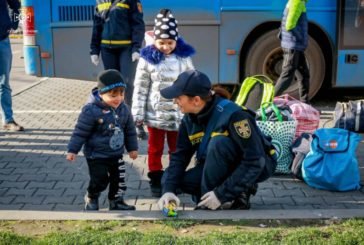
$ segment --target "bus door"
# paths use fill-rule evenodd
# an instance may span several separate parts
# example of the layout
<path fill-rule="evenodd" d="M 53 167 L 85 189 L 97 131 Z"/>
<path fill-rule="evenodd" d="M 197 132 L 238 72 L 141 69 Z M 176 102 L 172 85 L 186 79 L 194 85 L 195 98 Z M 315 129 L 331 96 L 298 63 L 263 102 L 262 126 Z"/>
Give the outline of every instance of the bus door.
<path fill-rule="evenodd" d="M 53 46 L 54 66 L 54 76 L 58 77 L 90 80 L 94 80 L 98 72 L 102 70 L 102 66 L 100 63 L 97 68 L 90 62 L 90 44 L 94 12 L 95 0 L 51 0 L 51 14 L 52 18 L 51 25 L 52 42 Z"/>
<path fill-rule="evenodd" d="M 337 87 L 364 87 L 364 0 L 344 0 L 339 2 L 339 17 L 338 26 L 339 42 L 337 70 L 337 81 L 335 85 Z"/>

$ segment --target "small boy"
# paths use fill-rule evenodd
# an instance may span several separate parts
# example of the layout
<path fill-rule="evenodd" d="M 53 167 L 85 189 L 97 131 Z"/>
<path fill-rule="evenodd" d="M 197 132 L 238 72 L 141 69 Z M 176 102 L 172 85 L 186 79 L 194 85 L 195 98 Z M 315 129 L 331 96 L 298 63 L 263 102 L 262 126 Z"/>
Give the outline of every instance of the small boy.
<path fill-rule="evenodd" d="M 97 87 L 92 90 L 89 101 L 83 108 L 71 137 L 68 147 L 67 160 L 71 161 L 75 161 L 77 154 L 84 145 L 83 151 L 89 168 L 90 180 L 85 197 L 85 210 L 99 210 L 98 200 L 100 193 L 106 189 L 109 184 L 109 190 L 108 197 L 110 210 L 135 210 L 135 207 L 125 203 L 123 197 L 126 190 L 125 177 L 125 163 L 123 159 L 124 145 L 131 159 L 136 159 L 138 154 L 138 148 L 136 131 L 133 119 L 129 109 L 124 102 L 124 98 L 126 86 L 122 77 L 119 71 L 111 69 L 103 71 L 99 74 Z"/>

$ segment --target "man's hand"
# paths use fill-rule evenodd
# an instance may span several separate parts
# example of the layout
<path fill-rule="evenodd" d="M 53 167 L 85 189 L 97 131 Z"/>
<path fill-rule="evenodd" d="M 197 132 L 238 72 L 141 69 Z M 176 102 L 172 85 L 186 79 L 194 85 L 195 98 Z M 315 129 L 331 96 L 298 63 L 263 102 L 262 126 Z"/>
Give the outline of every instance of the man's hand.
<path fill-rule="evenodd" d="M 170 192 L 167 192 L 163 194 L 163 196 L 159 199 L 158 204 L 159 208 L 162 210 L 164 206 L 168 204 L 170 201 L 174 201 L 176 204 L 176 208 L 178 208 L 180 204 L 180 200 L 179 199 L 174 193 Z"/>
<path fill-rule="evenodd" d="M 214 192 L 215 191 L 211 191 L 202 196 L 201 201 L 202 202 L 198 203 L 198 206 L 204 206 L 212 210 L 215 210 L 221 206 L 221 202 L 219 200 L 216 196 Z"/>
<path fill-rule="evenodd" d="M 133 52 L 132 55 L 132 62 L 136 62 L 135 61 L 139 60 L 140 56 L 141 55 L 137 52 Z"/>
<path fill-rule="evenodd" d="M 136 151 L 132 151 L 128 153 L 130 158 L 134 160 L 138 157 L 138 152 Z"/>
<path fill-rule="evenodd" d="M 70 153 L 67 153 L 66 159 L 69 161 L 70 161 L 74 162 L 76 159 L 76 154 L 72 153 L 68 152 Z"/>
<path fill-rule="evenodd" d="M 99 56 L 97 55 L 91 55 L 91 61 L 96 67 L 99 63 Z"/>

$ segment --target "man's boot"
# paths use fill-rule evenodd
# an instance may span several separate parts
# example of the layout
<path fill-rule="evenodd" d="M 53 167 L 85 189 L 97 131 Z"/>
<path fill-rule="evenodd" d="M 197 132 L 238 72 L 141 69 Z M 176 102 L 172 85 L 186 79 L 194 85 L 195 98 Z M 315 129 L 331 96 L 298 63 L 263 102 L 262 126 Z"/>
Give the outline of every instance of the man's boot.
<path fill-rule="evenodd" d="M 123 197 L 118 197 L 118 198 L 113 200 L 109 200 L 109 210 L 118 210 L 122 211 L 135 210 L 135 206 L 129 205 L 125 203 Z"/>
<path fill-rule="evenodd" d="M 240 196 L 235 199 L 230 209 L 237 210 L 246 210 L 250 209 L 250 196 L 256 194 L 258 187 L 257 183 L 256 185 L 255 183 L 247 192 L 243 192 Z"/>
<path fill-rule="evenodd" d="M 99 195 L 91 195 L 88 193 L 87 192 L 84 198 L 85 202 L 85 205 L 84 210 L 87 211 L 95 211 L 99 210 L 99 205 L 98 201 Z"/>
<path fill-rule="evenodd" d="M 157 171 L 150 172 L 146 175 L 150 178 L 150 182 L 151 193 L 153 197 L 161 197 L 162 192 L 161 179 L 163 175 L 164 171 L 161 170 Z"/>

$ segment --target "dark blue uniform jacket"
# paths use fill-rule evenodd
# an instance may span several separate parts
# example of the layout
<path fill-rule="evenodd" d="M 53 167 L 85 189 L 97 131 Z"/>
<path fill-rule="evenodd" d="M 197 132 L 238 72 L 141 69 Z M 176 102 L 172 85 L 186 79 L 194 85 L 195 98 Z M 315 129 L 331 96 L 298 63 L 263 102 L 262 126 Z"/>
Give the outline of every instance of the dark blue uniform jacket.
<path fill-rule="evenodd" d="M 86 158 L 120 158 L 124 152 L 124 147 L 118 150 L 113 150 L 109 145 L 110 139 L 114 133 L 113 127 L 117 122 L 124 134 L 125 143 L 125 147 L 128 152 L 138 150 L 138 146 L 135 126 L 129 107 L 124 103 L 114 110 L 114 111 L 118 118 L 116 123 L 112 108 L 104 104 L 98 94 L 97 88 L 96 90 L 95 88 L 90 96 L 90 102 L 84 106 L 79 117 L 68 146 L 68 152 L 77 154 L 84 145 L 84 154 Z"/>
<path fill-rule="evenodd" d="M 132 52 L 139 52 L 144 38 L 145 26 L 143 19 L 142 7 L 139 0 L 96 0 L 96 4 L 95 11 L 93 29 L 91 43 L 91 55 L 95 54 L 99 55 L 101 46 L 108 48 L 118 48 L 128 46 L 132 46 Z"/>
<path fill-rule="evenodd" d="M 20 1 L 18 0 L 0 0 L 0 40 L 2 40 L 8 37 L 10 29 L 16 30 L 18 28 L 19 20 L 18 22 L 19 17 Z M 10 16 L 9 13 L 9 8 L 7 7 L 10 7 Z"/>
<path fill-rule="evenodd" d="M 271 144 L 260 131 L 255 122 L 255 113 L 240 109 L 231 114 L 223 113 L 219 119 L 219 129 L 214 129 L 213 131 L 221 132 L 227 130 L 229 136 L 238 147 L 240 151 L 240 159 L 236 159 L 237 166 L 233 173 L 219 186 L 213 189 L 217 196 L 222 203 L 232 200 L 243 192 L 247 190 L 247 186 L 252 183 L 256 183 L 258 178 L 269 168 L 266 178 L 271 175 L 275 168 L 275 161 L 267 160 L 262 162 L 262 158 L 269 157 L 267 153 L 274 147 Z M 199 145 L 199 140 L 193 137 L 189 137 L 187 128 L 191 128 L 191 125 L 184 125 L 189 122 L 201 125 L 197 128 L 205 128 L 212 114 L 212 112 L 221 98 L 215 95 L 213 101 L 208 103 L 204 109 L 198 115 L 186 114 L 185 117 L 189 117 L 189 120 L 183 120 L 179 128 L 177 146 L 176 152 L 172 154 L 170 164 L 165 173 L 165 183 L 163 187 L 163 192 L 175 192 L 180 185 L 183 179 L 184 173 Z M 247 119 L 250 127 L 250 137 L 245 139 L 238 135 L 233 123 L 242 121 Z M 204 164 L 204 159 L 199 159 L 198 164 Z M 230 147 L 225 145 L 221 145 L 221 147 Z"/>

